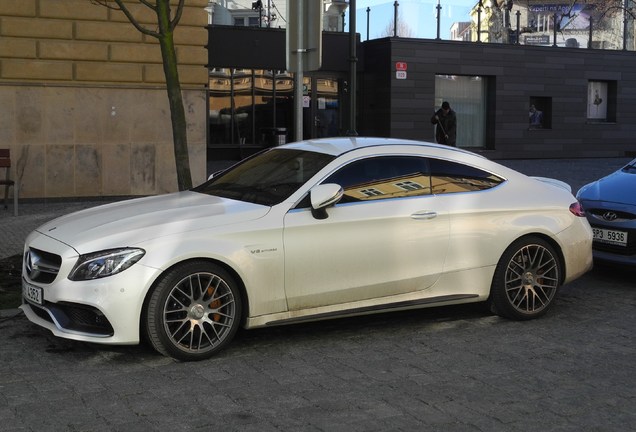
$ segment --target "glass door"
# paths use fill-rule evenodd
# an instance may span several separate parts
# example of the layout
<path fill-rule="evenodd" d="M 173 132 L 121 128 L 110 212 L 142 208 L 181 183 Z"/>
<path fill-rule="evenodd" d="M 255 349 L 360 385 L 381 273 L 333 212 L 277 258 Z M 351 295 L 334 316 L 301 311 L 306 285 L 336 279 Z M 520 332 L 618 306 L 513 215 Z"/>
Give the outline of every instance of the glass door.
<path fill-rule="evenodd" d="M 333 76 L 321 75 L 304 76 L 303 91 L 303 138 L 306 139 L 330 137 L 341 135 L 340 87 L 338 78 Z"/>

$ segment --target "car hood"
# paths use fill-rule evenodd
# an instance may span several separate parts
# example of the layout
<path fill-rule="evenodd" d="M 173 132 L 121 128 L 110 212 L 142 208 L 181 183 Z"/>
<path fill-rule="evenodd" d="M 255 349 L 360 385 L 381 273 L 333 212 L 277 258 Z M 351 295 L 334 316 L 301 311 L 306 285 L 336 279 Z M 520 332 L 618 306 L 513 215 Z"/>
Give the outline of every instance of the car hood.
<path fill-rule="evenodd" d="M 583 200 L 611 202 L 623 204 L 636 205 L 636 194 L 633 192 L 636 191 L 636 174 L 628 173 L 618 171 L 589 184 L 581 188 L 578 194 L 578 198 Z"/>
<path fill-rule="evenodd" d="M 271 207 L 211 196 L 189 191 L 124 201 L 92 208 L 69 214 L 53 220 L 39 227 L 35 231 L 60 241 L 74 248 L 80 254 L 103 249 L 138 245 L 150 239 L 204 229 L 239 223 L 260 218 L 267 214 Z"/>

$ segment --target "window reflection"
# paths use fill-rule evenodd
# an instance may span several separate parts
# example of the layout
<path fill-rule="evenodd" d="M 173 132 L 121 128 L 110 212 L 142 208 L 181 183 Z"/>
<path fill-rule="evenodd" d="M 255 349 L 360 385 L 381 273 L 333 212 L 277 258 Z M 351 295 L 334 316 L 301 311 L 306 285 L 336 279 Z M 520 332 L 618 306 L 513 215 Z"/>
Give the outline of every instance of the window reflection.
<path fill-rule="evenodd" d="M 209 138 L 208 143 L 209 147 L 247 149 L 234 156 L 240 159 L 259 149 L 271 146 L 272 130 L 283 128 L 293 123 L 292 99 L 293 95 L 293 75 L 284 71 L 276 70 L 215 68 L 210 70 L 209 87 Z"/>
<path fill-rule="evenodd" d="M 341 185 L 344 190 L 343 202 L 363 201 L 440 194 L 481 191 L 497 186 L 504 180 L 495 175 L 473 167 L 443 160 L 418 157 L 400 157 L 390 156 L 365 159 L 351 163 L 329 177 L 324 183 L 335 183 Z"/>

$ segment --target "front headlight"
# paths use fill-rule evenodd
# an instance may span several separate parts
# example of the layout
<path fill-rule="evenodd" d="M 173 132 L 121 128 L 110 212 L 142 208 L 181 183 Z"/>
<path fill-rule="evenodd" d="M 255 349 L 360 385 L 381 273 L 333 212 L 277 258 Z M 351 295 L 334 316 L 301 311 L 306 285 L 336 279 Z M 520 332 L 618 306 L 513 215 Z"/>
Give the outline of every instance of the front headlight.
<path fill-rule="evenodd" d="M 145 253 L 144 249 L 130 248 L 124 248 L 120 249 L 112 249 L 81 255 L 67 278 L 74 281 L 98 279 L 114 275 L 120 273 L 133 265 L 141 259 Z"/>

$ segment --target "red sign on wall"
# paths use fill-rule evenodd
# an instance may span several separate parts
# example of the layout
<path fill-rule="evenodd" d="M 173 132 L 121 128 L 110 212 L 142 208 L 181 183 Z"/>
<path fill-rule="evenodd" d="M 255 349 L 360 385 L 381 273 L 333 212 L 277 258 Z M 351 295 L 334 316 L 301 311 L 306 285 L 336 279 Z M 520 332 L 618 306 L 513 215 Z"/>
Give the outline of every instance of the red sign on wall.
<path fill-rule="evenodd" d="M 395 63 L 396 71 L 406 71 L 407 69 L 407 63 L 405 62 L 397 62 Z"/>

